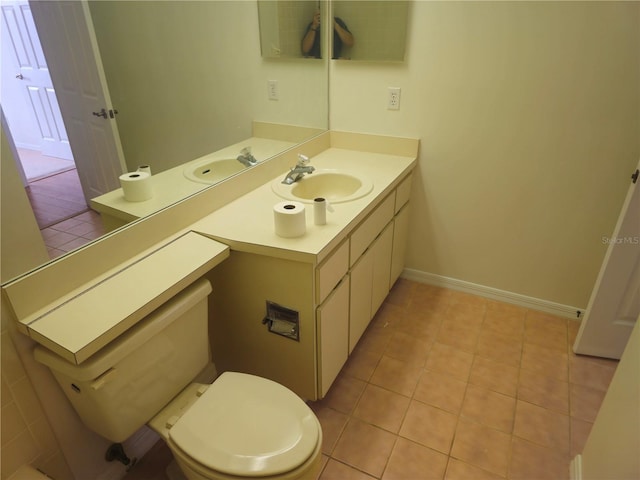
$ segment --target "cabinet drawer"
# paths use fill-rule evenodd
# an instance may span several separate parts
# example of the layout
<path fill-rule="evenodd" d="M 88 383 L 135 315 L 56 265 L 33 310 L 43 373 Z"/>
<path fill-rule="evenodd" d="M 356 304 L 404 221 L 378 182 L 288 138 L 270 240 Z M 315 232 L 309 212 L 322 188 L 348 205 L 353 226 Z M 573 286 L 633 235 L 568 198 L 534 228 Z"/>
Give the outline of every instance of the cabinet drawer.
<path fill-rule="evenodd" d="M 392 193 L 359 225 L 351 236 L 350 245 L 350 266 L 352 266 L 393 217 L 394 213 L 395 195 Z"/>
<path fill-rule="evenodd" d="M 316 300 L 317 304 L 321 304 L 347 272 L 349 265 L 349 241 L 345 240 L 316 270 Z"/>
<path fill-rule="evenodd" d="M 412 174 L 409 174 L 398 186 L 396 190 L 395 213 L 397 213 L 408 201 L 410 196 L 411 190 L 412 178 Z"/>

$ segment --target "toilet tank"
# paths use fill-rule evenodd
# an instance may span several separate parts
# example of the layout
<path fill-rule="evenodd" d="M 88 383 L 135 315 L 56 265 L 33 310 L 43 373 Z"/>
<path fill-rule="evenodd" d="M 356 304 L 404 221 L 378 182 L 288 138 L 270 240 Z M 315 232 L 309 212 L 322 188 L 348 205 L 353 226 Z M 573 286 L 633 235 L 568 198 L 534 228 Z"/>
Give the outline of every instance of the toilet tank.
<path fill-rule="evenodd" d="M 113 442 L 122 442 L 145 424 L 200 373 L 209 364 L 208 319 L 207 298 L 212 289 L 208 280 L 199 280 L 185 289 L 101 350 L 79 365 L 73 364 L 42 346 L 37 346 L 33 354 L 37 361 L 49 367 L 84 423 L 91 429 Z"/>

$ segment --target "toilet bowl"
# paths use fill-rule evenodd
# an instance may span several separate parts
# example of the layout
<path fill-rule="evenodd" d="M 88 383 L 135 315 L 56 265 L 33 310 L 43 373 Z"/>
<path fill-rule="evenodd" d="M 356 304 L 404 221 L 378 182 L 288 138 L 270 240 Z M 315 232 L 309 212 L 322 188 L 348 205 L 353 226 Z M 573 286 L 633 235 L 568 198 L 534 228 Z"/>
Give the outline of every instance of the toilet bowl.
<path fill-rule="evenodd" d="M 49 368 L 86 426 L 111 441 L 121 443 L 146 424 L 157 432 L 165 439 L 184 475 L 190 479 L 238 479 L 242 478 L 287 479 L 315 478 L 321 458 L 322 430 L 316 416 L 300 397 L 284 386 L 270 380 L 245 373 L 225 372 L 210 383 L 196 383 L 204 371 L 216 370 L 210 360 L 207 299 L 212 287 L 207 280 L 200 280 L 185 289 L 94 355 L 77 365 L 41 346 L 34 349 L 34 358 Z M 216 376 L 208 374 L 206 382 L 211 382 Z"/>
<path fill-rule="evenodd" d="M 212 385 L 192 384 L 149 422 L 149 426 L 162 436 L 187 479 L 236 479 L 258 477 L 265 479 L 314 479 L 318 473 L 321 457 L 322 431 L 317 418 L 306 404 L 290 390 L 275 382 L 256 376 L 234 372 L 224 372 Z"/>

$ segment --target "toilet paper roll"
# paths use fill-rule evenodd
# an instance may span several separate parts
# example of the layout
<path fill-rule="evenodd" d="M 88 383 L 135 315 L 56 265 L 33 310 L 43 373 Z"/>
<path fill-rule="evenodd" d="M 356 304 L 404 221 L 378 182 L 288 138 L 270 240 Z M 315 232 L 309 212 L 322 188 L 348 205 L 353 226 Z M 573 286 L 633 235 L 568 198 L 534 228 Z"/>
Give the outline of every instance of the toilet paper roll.
<path fill-rule="evenodd" d="M 150 174 L 145 172 L 133 172 L 124 174 L 119 177 L 125 200 L 133 202 L 138 202 L 147 200 L 153 197 L 153 192 Z"/>
<path fill-rule="evenodd" d="M 325 198 L 319 197 L 314 199 L 314 225 L 325 225 L 326 223 L 327 202 Z"/>
<path fill-rule="evenodd" d="M 150 165 L 139 165 L 136 171 L 139 172 L 145 172 L 151 175 L 151 169 Z"/>
<path fill-rule="evenodd" d="M 288 238 L 297 237 L 305 234 L 306 228 L 305 206 L 301 203 L 288 201 L 289 202 L 280 202 L 273 207 L 274 215 L 274 219 L 275 233 L 279 236 Z"/>

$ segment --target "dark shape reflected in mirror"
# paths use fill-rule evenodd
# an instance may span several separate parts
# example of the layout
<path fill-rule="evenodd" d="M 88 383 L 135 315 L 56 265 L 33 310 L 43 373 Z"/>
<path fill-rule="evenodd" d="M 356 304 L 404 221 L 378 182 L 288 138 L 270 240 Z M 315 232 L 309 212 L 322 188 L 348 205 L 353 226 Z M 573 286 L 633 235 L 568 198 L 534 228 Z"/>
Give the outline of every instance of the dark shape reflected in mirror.
<path fill-rule="evenodd" d="M 408 18 L 410 1 L 394 0 L 387 1 L 365 0 L 334 0 L 331 5 L 331 13 L 334 17 L 345 20 L 355 40 L 350 47 L 345 41 L 341 52 L 332 58 L 366 61 L 390 61 L 399 62 L 403 61 L 405 56 Z"/>
<path fill-rule="evenodd" d="M 305 57 L 322 58 L 322 27 L 320 10 L 318 9 L 314 14 L 310 22 L 302 39 L 301 46 L 302 53 Z M 332 59 L 344 58 L 342 53 L 344 47 L 352 47 L 354 43 L 354 37 L 347 25 L 340 17 L 334 16 L 332 22 L 331 28 L 333 35 L 331 47 L 332 49 Z"/>

